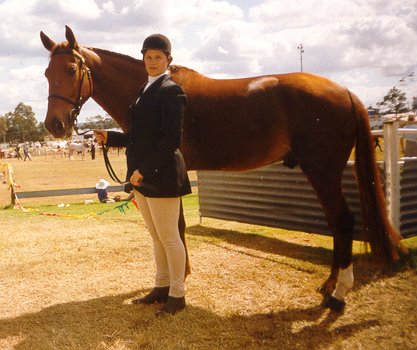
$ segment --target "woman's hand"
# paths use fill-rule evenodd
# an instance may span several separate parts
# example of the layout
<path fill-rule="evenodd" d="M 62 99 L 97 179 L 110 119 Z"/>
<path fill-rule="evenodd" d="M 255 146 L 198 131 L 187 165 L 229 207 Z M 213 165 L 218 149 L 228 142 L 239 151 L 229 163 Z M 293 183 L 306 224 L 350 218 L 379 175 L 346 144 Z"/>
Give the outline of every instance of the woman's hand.
<path fill-rule="evenodd" d="M 143 175 L 137 170 L 135 170 L 130 178 L 130 183 L 134 186 L 140 186 L 141 183 L 143 179 Z"/>
<path fill-rule="evenodd" d="M 98 129 L 100 130 L 94 130 L 95 138 L 100 145 L 102 143 L 105 144 L 107 143 L 107 139 L 108 133 L 107 135 L 107 130 Z"/>

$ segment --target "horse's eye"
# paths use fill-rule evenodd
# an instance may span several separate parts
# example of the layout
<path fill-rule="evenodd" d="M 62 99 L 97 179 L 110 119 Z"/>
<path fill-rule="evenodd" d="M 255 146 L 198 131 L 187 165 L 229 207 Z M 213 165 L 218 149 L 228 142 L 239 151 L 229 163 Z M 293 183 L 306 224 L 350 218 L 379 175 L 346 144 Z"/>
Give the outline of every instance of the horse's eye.
<path fill-rule="evenodd" d="M 70 75 L 74 75 L 76 73 L 77 69 L 75 66 L 72 66 L 68 68 L 68 72 Z"/>

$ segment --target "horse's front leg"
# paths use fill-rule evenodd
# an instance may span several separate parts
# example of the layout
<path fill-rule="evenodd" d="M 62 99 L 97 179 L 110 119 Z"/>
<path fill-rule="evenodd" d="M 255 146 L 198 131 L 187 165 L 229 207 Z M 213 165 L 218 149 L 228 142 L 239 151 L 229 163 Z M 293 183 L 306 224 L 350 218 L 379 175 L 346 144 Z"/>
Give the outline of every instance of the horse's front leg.
<path fill-rule="evenodd" d="M 324 296 L 322 305 L 331 309 L 335 311 L 342 311 L 346 305 L 345 298 L 348 291 L 352 288 L 354 280 L 353 273 L 353 267 L 351 263 L 347 268 L 343 269 L 337 269 L 336 278 L 333 277 L 333 270 L 329 278 L 323 285 L 320 289 L 320 291 Z"/>
<path fill-rule="evenodd" d="M 337 283 L 339 275 L 339 268 L 333 264 L 331 270 L 330 276 L 327 279 L 318 289 L 319 293 L 321 293 L 325 299 L 331 296 L 336 288 Z"/>

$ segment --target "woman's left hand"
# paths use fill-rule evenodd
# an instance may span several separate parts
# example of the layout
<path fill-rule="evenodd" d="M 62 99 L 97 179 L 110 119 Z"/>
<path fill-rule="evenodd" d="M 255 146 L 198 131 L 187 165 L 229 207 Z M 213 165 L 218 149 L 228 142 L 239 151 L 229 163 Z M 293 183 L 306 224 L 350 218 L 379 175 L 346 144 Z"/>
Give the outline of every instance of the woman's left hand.
<path fill-rule="evenodd" d="M 130 178 L 130 183 L 134 186 L 140 186 L 141 183 L 143 179 L 143 175 L 137 170 L 135 170 Z"/>

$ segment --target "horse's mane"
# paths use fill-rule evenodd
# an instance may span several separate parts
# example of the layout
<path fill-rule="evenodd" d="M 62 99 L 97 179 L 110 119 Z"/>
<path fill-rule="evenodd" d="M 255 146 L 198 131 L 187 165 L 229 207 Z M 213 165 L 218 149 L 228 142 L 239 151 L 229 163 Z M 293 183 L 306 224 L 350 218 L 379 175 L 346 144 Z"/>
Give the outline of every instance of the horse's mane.
<path fill-rule="evenodd" d="M 143 65 L 144 64 L 143 60 L 134 58 L 134 57 L 124 54 L 104 49 L 92 47 L 86 47 L 80 46 L 81 50 L 84 48 L 92 51 L 98 55 L 104 55 L 111 56 L 115 58 L 119 58 L 130 62 L 134 64 L 139 64 Z M 186 72 L 195 73 L 200 75 L 202 74 L 190 68 L 184 66 L 178 65 L 170 65 L 170 69 L 172 73 L 179 72 Z M 51 52 L 51 56 L 62 51 L 67 50 L 68 42 L 57 43 L 52 49 Z"/>
<path fill-rule="evenodd" d="M 85 47 L 85 48 L 94 52 L 99 55 L 105 55 L 110 56 L 131 62 L 131 63 L 144 65 L 144 64 L 143 60 L 134 58 L 134 57 L 124 54 L 116 52 L 98 48 L 90 47 Z M 170 65 L 170 68 L 169 68 L 172 73 L 177 73 L 181 72 L 188 73 L 186 72 L 197 74 L 201 74 L 194 70 L 190 68 L 184 66 L 178 65 Z"/>
<path fill-rule="evenodd" d="M 121 58 L 125 60 L 129 61 L 133 63 L 138 63 L 143 64 L 143 61 L 139 59 L 137 59 L 133 57 L 128 55 L 115 52 L 103 49 L 90 47 L 86 47 L 87 49 L 92 51 L 100 55 L 101 54 L 111 56 L 118 58 Z"/>

